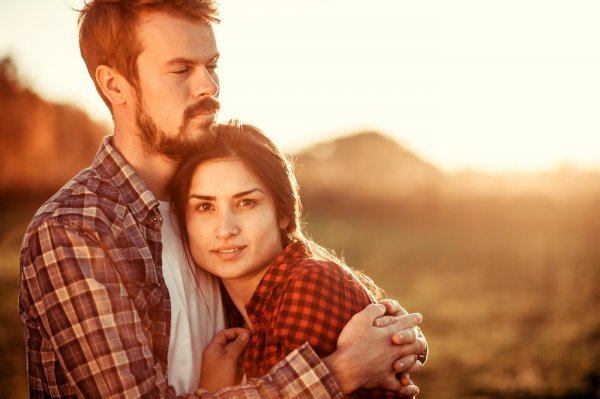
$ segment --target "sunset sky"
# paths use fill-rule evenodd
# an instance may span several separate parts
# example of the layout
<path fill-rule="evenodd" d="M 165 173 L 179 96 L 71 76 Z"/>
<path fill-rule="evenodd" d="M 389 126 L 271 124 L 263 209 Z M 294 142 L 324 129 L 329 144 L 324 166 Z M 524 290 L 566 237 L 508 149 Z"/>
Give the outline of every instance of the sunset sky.
<path fill-rule="evenodd" d="M 221 0 L 221 23 L 217 28 L 217 39 L 222 56 L 220 64 L 222 119 L 233 117 L 261 126 L 284 150 L 295 151 L 320 141 L 364 129 L 378 129 L 424 158 L 449 171 L 475 167 L 487 171 L 544 170 L 567 163 L 580 168 L 600 168 L 600 1 L 594 0 L 421 0 L 417 1 L 387 0 L 360 1 L 350 0 Z M 94 88 L 79 55 L 75 8 L 82 7 L 82 0 L 0 0 L 0 55 L 9 54 L 15 59 L 22 78 L 46 99 L 79 105 L 97 120 L 109 120 L 109 115 Z"/>

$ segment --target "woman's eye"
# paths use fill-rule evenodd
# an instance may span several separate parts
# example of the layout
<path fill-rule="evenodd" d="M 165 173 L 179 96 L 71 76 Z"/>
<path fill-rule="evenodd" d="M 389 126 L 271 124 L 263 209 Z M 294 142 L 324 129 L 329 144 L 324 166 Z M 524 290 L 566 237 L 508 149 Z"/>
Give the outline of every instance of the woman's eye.
<path fill-rule="evenodd" d="M 207 211 L 212 209 L 212 205 L 209 203 L 202 203 L 200 204 L 195 208 L 199 211 Z"/>
<path fill-rule="evenodd" d="M 239 202 L 240 206 L 245 207 L 253 207 L 255 204 L 256 206 L 256 201 L 251 199 L 244 199 Z"/>

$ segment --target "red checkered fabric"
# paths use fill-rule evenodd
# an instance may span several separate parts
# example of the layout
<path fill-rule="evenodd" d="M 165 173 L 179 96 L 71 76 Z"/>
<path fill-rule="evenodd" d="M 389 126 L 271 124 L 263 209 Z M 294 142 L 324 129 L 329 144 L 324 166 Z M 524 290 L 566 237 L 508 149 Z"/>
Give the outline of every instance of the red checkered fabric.
<path fill-rule="evenodd" d="M 288 353 L 308 342 L 320 357 L 329 356 L 336 348 L 337 338 L 345 325 L 354 314 L 364 309 L 368 304 L 373 302 L 367 291 L 348 269 L 334 263 L 311 259 L 306 247 L 300 243 L 292 243 L 272 263 L 246 307 L 249 318 L 253 325 L 253 333 L 245 354 L 243 366 L 247 377 L 261 376 Z M 352 397 L 365 398 L 392 398 L 400 396 L 391 391 L 379 390 L 360 390 Z"/>

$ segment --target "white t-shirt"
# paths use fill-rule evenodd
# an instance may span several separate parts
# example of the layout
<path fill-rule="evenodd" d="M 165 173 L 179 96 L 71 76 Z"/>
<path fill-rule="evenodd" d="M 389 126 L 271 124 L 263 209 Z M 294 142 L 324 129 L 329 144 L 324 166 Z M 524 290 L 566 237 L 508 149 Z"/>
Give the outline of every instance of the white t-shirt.
<path fill-rule="evenodd" d="M 178 395 L 195 392 L 198 387 L 203 350 L 217 332 L 225 328 L 225 321 L 219 286 L 218 279 L 201 269 L 194 266 L 198 286 L 187 261 L 175 218 L 169 211 L 170 206 L 168 202 L 159 201 L 159 209 L 163 218 L 163 222 L 161 230 L 163 248 L 162 253 L 163 275 L 170 296 L 171 306 L 171 318 L 170 337 L 168 353 L 168 383 L 175 388 Z"/>

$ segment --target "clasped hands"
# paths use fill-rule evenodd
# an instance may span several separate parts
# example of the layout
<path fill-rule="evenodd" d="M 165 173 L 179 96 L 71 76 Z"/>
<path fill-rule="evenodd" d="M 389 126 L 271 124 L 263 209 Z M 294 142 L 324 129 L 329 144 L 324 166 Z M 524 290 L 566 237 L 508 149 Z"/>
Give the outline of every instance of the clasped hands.
<path fill-rule="evenodd" d="M 427 347 L 427 343 L 417 326 L 422 322 L 422 316 L 418 313 L 408 314 L 396 301 L 386 299 L 377 304 L 370 305 L 362 311 L 353 316 L 341 332 L 337 342 L 337 351 L 322 360 L 332 373 L 343 393 L 348 394 L 359 388 L 382 388 L 396 391 L 403 396 L 411 398 L 419 393 L 418 387 L 412 383 L 409 373 L 417 371 L 422 368 Z M 230 328 L 218 333 L 204 350 L 200 388 L 212 391 L 222 387 L 239 383 L 238 362 L 249 340 L 249 331 L 242 328 Z"/>

